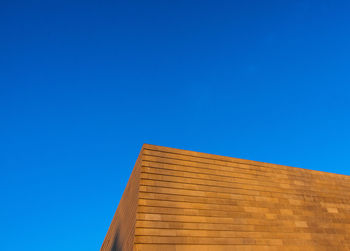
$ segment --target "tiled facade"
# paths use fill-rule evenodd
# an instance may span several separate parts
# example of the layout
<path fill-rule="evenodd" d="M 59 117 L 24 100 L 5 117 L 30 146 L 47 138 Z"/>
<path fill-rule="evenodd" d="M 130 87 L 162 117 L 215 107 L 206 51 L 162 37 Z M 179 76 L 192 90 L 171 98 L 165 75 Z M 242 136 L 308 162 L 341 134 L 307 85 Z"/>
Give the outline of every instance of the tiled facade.
<path fill-rule="evenodd" d="M 270 250 L 350 250 L 350 176 L 341 175 L 259 162 L 144 144 L 127 186 L 101 248 L 102 251 L 119 250 L 156 251 L 183 251 Z"/>

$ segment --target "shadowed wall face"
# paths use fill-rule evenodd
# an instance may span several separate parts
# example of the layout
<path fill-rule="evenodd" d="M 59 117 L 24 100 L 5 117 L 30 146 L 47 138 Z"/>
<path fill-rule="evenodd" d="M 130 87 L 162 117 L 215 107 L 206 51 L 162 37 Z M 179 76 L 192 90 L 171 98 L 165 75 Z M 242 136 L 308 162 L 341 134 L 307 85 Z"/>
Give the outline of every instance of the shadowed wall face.
<path fill-rule="evenodd" d="M 141 163 L 141 154 L 136 162 L 135 166 L 129 179 L 128 183 L 121 199 L 118 207 L 101 248 L 102 251 L 111 251 L 132 250 L 133 248 L 135 230 L 136 216 L 137 205 L 138 197 L 139 183 Z"/>
<path fill-rule="evenodd" d="M 252 161 L 149 145 L 144 145 L 128 186 L 136 170 L 140 170 L 139 184 L 133 203 L 137 200 L 137 210 L 129 213 L 130 225 L 135 228 L 128 231 L 128 245 L 122 245 L 122 250 L 262 250 L 350 250 L 350 177 L 346 176 Z M 129 193 L 125 192 L 107 235 L 105 242 L 116 235 L 110 234 L 113 224 L 118 225 L 116 222 L 125 220 L 118 213 L 119 208 L 123 208 L 124 199 Z M 114 250 L 109 249 L 102 245 L 102 250 Z"/>

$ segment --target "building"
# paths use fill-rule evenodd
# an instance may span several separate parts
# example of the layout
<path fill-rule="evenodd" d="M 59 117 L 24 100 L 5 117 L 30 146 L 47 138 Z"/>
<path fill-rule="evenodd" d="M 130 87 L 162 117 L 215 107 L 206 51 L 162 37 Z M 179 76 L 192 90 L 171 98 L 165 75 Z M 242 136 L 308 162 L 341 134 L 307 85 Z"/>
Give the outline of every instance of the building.
<path fill-rule="evenodd" d="M 101 248 L 102 251 L 119 250 L 156 251 L 179 251 L 274 250 L 304 250 L 350 250 L 350 176 L 329 173 L 260 162 L 239 159 L 145 144 L 142 148 L 128 183 Z"/>

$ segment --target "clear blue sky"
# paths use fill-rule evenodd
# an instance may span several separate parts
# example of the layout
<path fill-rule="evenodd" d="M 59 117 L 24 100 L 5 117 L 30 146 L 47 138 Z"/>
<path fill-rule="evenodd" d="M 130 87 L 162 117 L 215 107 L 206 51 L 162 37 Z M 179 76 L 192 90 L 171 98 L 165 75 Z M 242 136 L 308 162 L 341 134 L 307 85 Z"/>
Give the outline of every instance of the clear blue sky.
<path fill-rule="evenodd" d="M 350 1 L 305 0 L 289 1 L 121 1 L 26 1 L 2 0 L 0 8 L 0 169 L 0 241 L 2 250 L 25 250 L 46 251 L 79 250 L 88 251 L 99 250 L 142 144 L 147 143 L 350 175 L 350 115 Z"/>

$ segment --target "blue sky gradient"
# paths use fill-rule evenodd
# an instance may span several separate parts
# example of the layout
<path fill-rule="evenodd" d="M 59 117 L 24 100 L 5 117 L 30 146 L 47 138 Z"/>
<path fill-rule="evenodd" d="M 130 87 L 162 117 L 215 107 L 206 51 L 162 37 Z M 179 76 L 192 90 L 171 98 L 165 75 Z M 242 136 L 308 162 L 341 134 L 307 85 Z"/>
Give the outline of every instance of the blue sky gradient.
<path fill-rule="evenodd" d="M 99 250 L 139 152 L 143 143 L 147 143 L 350 175 L 350 71 L 350 1 L 305 0 L 289 1 L 111 1 L 28 1 L 2 0 L 0 10 L 0 166 L 1 170 L 0 181 L 0 241 L 2 250 L 60 251 L 65 250 Z"/>

